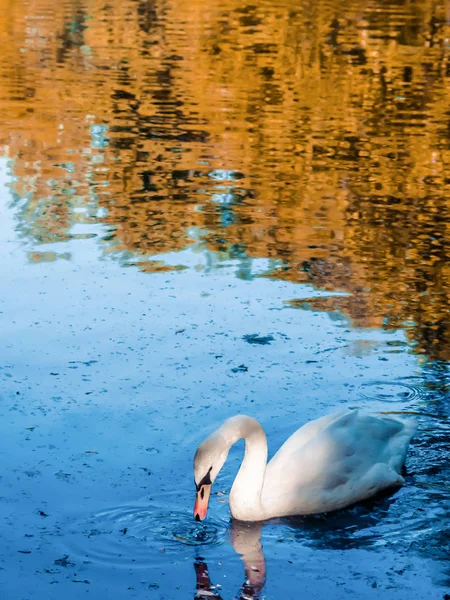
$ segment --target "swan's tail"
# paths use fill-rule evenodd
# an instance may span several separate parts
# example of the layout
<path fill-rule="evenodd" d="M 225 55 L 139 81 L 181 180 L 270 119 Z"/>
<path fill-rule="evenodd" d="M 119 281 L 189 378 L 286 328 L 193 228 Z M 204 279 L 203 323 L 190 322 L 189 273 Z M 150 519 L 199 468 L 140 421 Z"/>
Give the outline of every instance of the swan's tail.
<path fill-rule="evenodd" d="M 396 421 L 401 426 L 393 437 L 389 445 L 389 451 L 390 457 L 389 464 L 397 473 L 401 474 L 403 465 L 404 465 L 410 442 L 417 430 L 418 424 L 415 418 L 405 418 L 389 417 L 392 421 Z"/>

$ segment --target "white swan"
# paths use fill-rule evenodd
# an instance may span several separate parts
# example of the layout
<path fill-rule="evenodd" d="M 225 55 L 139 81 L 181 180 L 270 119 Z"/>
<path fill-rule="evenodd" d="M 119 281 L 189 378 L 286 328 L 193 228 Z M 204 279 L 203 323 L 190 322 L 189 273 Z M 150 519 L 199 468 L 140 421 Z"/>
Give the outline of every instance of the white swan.
<path fill-rule="evenodd" d="M 267 443 L 264 431 L 256 419 L 243 415 L 231 417 L 199 445 L 194 458 L 194 475 L 197 492 L 194 515 L 198 521 L 206 518 L 211 486 L 226 460 L 230 447 L 238 440 L 244 437 L 246 444 L 244 458 L 231 490 L 229 500 L 231 513 L 234 518 L 245 521 L 258 521 L 276 517 L 326 512 L 338 509 L 368 498 L 387 488 L 401 486 L 404 482 L 401 471 L 410 441 L 416 430 L 416 422 L 411 419 L 404 420 L 381 415 L 366 415 L 353 410 L 329 415 L 308 423 L 297 430 L 283 445 L 267 465 Z"/>

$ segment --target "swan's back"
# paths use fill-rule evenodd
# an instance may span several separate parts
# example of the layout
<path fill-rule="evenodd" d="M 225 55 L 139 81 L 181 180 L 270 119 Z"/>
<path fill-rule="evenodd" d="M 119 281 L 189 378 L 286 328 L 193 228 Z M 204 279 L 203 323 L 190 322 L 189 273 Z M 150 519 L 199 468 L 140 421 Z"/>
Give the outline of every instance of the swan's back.
<path fill-rule="evenodd" d="M 405 420 L 379 415 L 365 415 L 353 410 L 330 415 L 309 423 L 297 430 L 277 452 L 267 467 L 262 496 L 263 505 L 269 513 L 280 515 L 316 513 L 335 510 L 369 497 L 384 489 L 402 484 L 401 468 L 404 463 L 409 443 L 416 429 L 415 420 Z"/>

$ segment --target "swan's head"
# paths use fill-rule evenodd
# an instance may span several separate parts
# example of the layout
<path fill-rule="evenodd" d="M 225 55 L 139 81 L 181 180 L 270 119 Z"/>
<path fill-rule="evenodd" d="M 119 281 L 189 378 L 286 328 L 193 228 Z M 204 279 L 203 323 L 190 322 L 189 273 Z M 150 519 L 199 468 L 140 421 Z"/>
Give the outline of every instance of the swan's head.
<path fill-rule="evenodd" d="M 194 459 L 194 477 L 196 488 L 196 500 L 194 508 L 194 516 L 196 520 L 201 521 L 206 517 L 212 484 L 216 478 L 226 460 L 228 454 L 229 446 L 218 431 L 206 438 L 198 447 Z"/>

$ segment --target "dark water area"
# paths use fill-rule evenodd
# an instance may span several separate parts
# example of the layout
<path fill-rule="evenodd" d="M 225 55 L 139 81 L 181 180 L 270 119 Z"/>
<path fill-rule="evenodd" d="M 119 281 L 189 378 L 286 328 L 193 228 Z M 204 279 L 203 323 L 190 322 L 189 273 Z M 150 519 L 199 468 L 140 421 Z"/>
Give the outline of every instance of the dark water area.
<path fill-rule="evenodd" d="M 1 64 L 0 69 L 0 460 L 0 597 L 21 600 L 240 598 L 334 598 L 445 599 L 450 592 L 450 373 L 450 8 L 443 0 L 401 1 L 263 0 L 246 4 L 235 0 L 8 1 L 0 7 Z M 270 455 L 305 421 L 347 407 L 415 416 L 420 425 L 408 455 L 404 488 L 335 514 L 246 524 L 230 521 L 228 494 L 243 453 L 238 443 L 215 484 L 207 521 L 195 523 L 192 460 L 197 444 L 228 416 L 242 412 L 257 417 L 267 432 Z"/>

